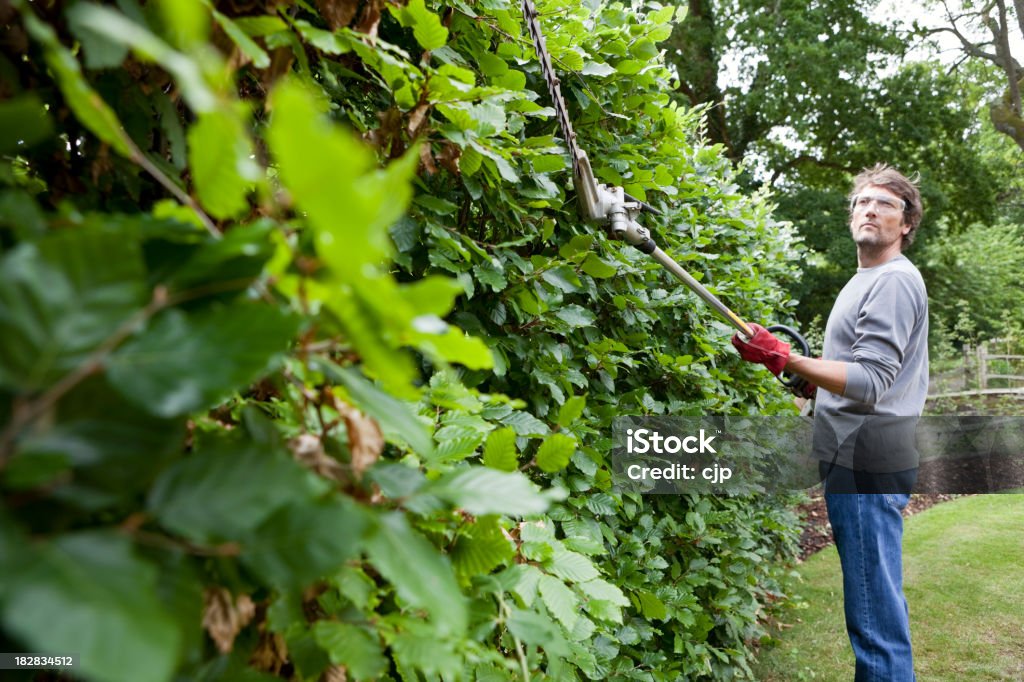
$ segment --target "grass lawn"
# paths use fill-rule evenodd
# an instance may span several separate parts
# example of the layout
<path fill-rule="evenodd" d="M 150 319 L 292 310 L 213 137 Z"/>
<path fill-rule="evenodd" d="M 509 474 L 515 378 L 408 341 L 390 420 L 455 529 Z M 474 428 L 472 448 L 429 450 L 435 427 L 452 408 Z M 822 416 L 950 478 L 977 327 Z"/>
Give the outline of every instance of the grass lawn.
<path fill-rule="evenodd" d="M 1024 495 L 974 495 L 938 505 L 906 520 L 904 543 L 905 590 L 909 604 L 916 670 L 919 682 L 945 682 L 1024 681 Z M 754 673 L 761 682 L 788 682 L 799 680 L 850 681 L 853 677 L 853 657 L 844 626 L 839 559 L 832 545 L 798 566 L 799 582 L 790 588 L 807 602 L 792 613 L 777 636 L 777 644 L 764 647 Z"/>

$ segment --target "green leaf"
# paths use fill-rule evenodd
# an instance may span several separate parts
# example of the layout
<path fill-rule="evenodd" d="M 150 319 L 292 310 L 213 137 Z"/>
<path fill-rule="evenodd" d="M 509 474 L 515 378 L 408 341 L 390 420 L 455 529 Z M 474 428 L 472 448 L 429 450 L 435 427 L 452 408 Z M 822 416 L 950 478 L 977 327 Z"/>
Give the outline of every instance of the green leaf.
<path fill-rule="evenodd" d="M 5 189 L 0 191 L 0 226 L 9 228 L 19 241 L 33 241 L 43 236 L 47 229 L 46 218 L 35 201 L 29 193 L 20 189 Z"/>
<path fill-rule="evenodd" d="M 460 171 L 467 176 L 472 176 L 480 169 L 484 156 L 471 145 L 464 148 L 458 162 Z"/>
<path fill-rule="evenodd" d="M 411 629 L 396 636 L 391 643 L 392 652 L 399 670 L 410 669 L 420 670 L 427 679 L 455 680 L 462 671 L 463 658 L 455 653 L 449 640 L 439 639 L 431 629 L 419 623 L 410 623 Z M 407 675 L 405 679 L 414 679 Z"/>
<path fill-rule="evenodd" d="M 270 59 L 266 52 L 257 44 L 249 36 L 238 24 L 228 17 L 214 10 L 213 15 L 216 21 L 244 55 L 251 60 L 254 66 L 262 69 L 270 66 Z"/>
<path fill-rule="evenodd" d="M 603 62 L 597 62 L 591 61 L 586 63 L 581 72 L 584 75 L 602 77 L 608 76 L 616 73 L 616 69 Z"/>
<path fill-rule="evenodd" d="M 606 263 L 594 253 L 590 253 L 580 268 L 585 272 L 595 278 L 608 278 L 613 277 L 618 273 L 618 269 Z"/>
<path fill-rule="evenodd" d="M 288 25 L 278 16 L 265 15 L 259 16 L 238 17 L 234 19 L 234 23 L 252 37 L 262 37 L 288 30 Z"/>
<path fill-rule="evenodd" d="M 491 432 L 488 437 L 484 448 L 483 461 L 486 466 L 502 471 L 512 472 L 517 468 L 518 460 L 518 454 L 516 446 L 516 432 L 510 427 L 505 427 Z"/>
<path fill-rule="evenodd" d="M 319 578 L 334 572 L 359 551 L 359 540 L 366 523 L 366 515 L 349 498 L 334 497 L 314 504 L 302 502 L 289 505 L 276 512 L 257 528 L 243 546 L 242 561 L 269 584 L 285 590 L 298 590 Z"/>
<path fill-rule="evenodd" d="M 571 327 L 588 327 L 594 324 L 596 317 L 593 312 L 575 304 L 571 304 L 557 309 L 554 315 L 565 322 Z"/>
<path fill-rule="evenodd" d="M 501 422 L 513 428 L 518 436 L 545 436 L 550 433 L 550 429 L 541 421 L 526 412 L 520 411 L 516 411 L 500 419 Z"/>
<path fill-rule="evenodd" d="M 608 601 L 600 600 L 591 600 L 585 603 L 586 610 L 596 618 L 614 623 L 622 624 L 622 615 L 620 607 Z"/>
<path fill-rule="evenodd" d="M 169 37 L 175 46 L 185 50 L 192 49 L 203 43 L 208 39 L 211 24 L 208 3 L 203 0 L 159 0 L 158 5 L 163 22 L 163 33 Z"/>
<path fill-rule="evenodd" d="M 483 435 L 478 433 L 459 437 L 447 438 L 440 441 L 435 451 L 435 455 L 436 461 L 443 462 L 447 462 L 463 460 L 473 454 L 480 445 L 483 440 Z"/>
<path fill-rule="evenodd" d="M 618 507 L 615 500 L 611 496 L 606 493 L 596 493 L 588 496 L 585 504 L 588 510 L 599 515 L 613 515 L 617 513 Z"/>
<path fill-rule="evenodd" d="M 190 127 L 188 133 L 189 164 L 192 170 L 194 187 L 201 203 L 211 215 L 218 219 L 233 218 L 250 208 L 246 198 L 252 184 L 260 178 L 260 169 L 252 159 L 254 153 L 251 141 L 239 116 L 224 110 L 214 110 L 200 115 L 197 122 Z"/>
<path fill-rule="evenodd" d="M 259 304 L 237 304 L 232 306 L 191 315 L 176 309 L 169 310 L 158 316 L 150 327 L 115 352 L 109 360 L 108 369 L 111 383 L 127 397 L 136 400 L 155 415 L 172 416 L 214 406 L 235 391 L 246 387 L 270 368 L 276 356 L 284 351 L 297 330 L 300 320 L 272 306 Z"/>
<path fill-rule="evenodd" d="M 538 449 L 536 456 L 537 465 L 545 472 L 552 473 L 560 471 L 567 466 L 576 448 L 576 440 L 572 437 L 565 434 L 557 433 L 547 437 Z"/>
<path fill-rule="evenodd" d="M 459 589 L 450 564 L 431 543 L 410 527 L 406 518 L 400 512 L 380 515 L 365 542 L 365 547 L 371 563 L 395 588 L 400 598 L 412 607 L 425 609 L 434 621 L 439 633 L 458 636 L 465 632 L 468 620 L 468 611 L 465 598 Z"/>
<path fill-rule="evenodd" d="M 574 582 L 586 582 L 596 579 L 599 574 L 592 561 L 584 555 L 556 547 L 551 560 L 546 564 L 546 568 L 552 573 L 562 579 Z"/>
<path fill-rule="evenodd" d="M 16 585 L 11 585 L 3 609 L 3 626 L 33 650 L 41 652 L 73 652 L 79 655 L 80 674 L 108 682 L 165 682 L 171 678 L 178 661 L 182 635 L 157 598 L 157 577 L 155 567 L 135 557 L 127 538 L 108 532 L 88 532 L 60 537 L 40 550 L 30 570 L 19 574 Z"/>
<path fill-rule="evenodd" d="M 494 365 L 492 353 L 482 339 L 468 335 L 457 327 L 445 323 L 436 317 L 420 316 L 412 321 L 415 328 L 420 328 L 409 335 L 409 343 L 437 361 L 444 361 L 462 364 L 471 369 L 491 369 Z M 432 333 L 435 327 L 445 330 L 440 333 Z"/>
<path fill-rule="evenodd" d="M 603 579 L 598 578 L 589 581 L 578 583 L 577 588 L 590 599 L 596 599 L 610 602 L 618 606 L 626 607 L 630 605 L 630 601 L 623 593 L 619 587 Z"/>
<path fill-rule="evenodd" d="M 474 515 L 499 514 L 510 516 L 522 516 L 541 513 L 547 510 L 550 500 L 537 490 L 531 481 L 518 472 L 507 473 L 484 467 L 475 466 L 456 470 L 428 484 L 421 490 L 421 494 L 434 495 Z"/>
<path fill-rule="evenodd" d="M 79 21 L 79 12 L 69 9 L 66 16 L 71 33 L 81 44 L 85 64 L 88 69 L 95 70 L 120 67 L 128 53 L 128 47 L 120 43 L 111 41 L 104 36 L 93 31 Z"/>
<path fill-rule="evenodd" d="M 594 242 L 594 236 L 587 234 L 575 236 L 567 243 L 560 247 L 559 254 L 564 258 L 571 260 L 577 260 L 585 254 L 588 254 Z"/>
<path fill-rule="evenodd" d="M 431 314 L 439 316 L 447 315 L 452 309 L 456 298 L 465 292 L 458 280 L 438 275 L 430 275 L 419 281 L 401 285 L 400 291 L 403 298 L 420 314 Z"/>
<path fill-rule="evenodd" d="M 316 231 L 318 251 L 335 272 L 343 274 L 349 281 L 360 281 L 365 264 L 378 265 L 381 260 L 391 255 L 392 249 L 387 229 L 406 209 L 412 194 L 408 180 L 415 171 L 419 155 L 407 153 L 403 161 L 390 165 L 390 170 L 376 171 L 376 162 L 370 150 L 350 133 L 330 124 L 323 115 L 323 108 L 302 85 L 287 79 L 273 91 L 271 99 L 272 114 L 268 135 L 270 148 L 278 162 L 282 181 L 299 207 L 306 212 Z"/>
<path fill-rule="evenodd" d="M 560 427 L 567 427 L 581 417 L 586 404 L 586 396 L 572 396 L 563 404 L 559 411 L 556 422 Z"/>
<path fill-rule="evenodd" d="M 640 72 L 648 64 L 639 60 L 623 60 L 616 65 L 616 69 L 620 74 L 627 75 L 634 75 Z"/>
<path fill-rule="evenodd" d="M 46 63 L 55 75 L 62 94 L 78 120 L 101 140 L 107 143 L 123 156 L 133 158 L 136 153 L 117 115 L 88 83 L 83 76 L 80 66 L 71 53 L 61 44 L 52 28 L 39 20 L 28 2 L 22 2 L 21 7 L 22 18 L 28 34 L 43 46 Z"/>
<path fill-rule="evenodd" d="M 495 152 L 485 151 L 485 156 L 487 160 L 493 163 L 500 177 L 508 183 L 515 184 L 519 183 L 519 176 L 512 164 L 503 156 Z"/>
<path fill-rule="evenodd" d="M 197 542 L 213 542 L 244 539 L 280 508 L 293 503 L 310 500 L 327 486 L 292 459 L 263 445 L 251 442 L 237 442 L 223 438 L 177 463 L 165 471 L 155 483 L 150 493 L 147 506 L 163 526 Z"/>
<path fill-rule="evenodd" d="M 442 25 L 439 17 L 433 12 L 426 8 L 424 0 L 411 0 L 403 10 L 411 20 L 414 37 L 424 50 L 434 50 L 446 44 L 448 37 L 448 30 Z"/>
<path fill-rule="evenodd" d="M 535 612 L 518 609 L 511 609 L 511 613 L 506 623 L 509 630 L 515 637 L 524 642 L 542 648 L 551 655 L 560 657 L 569 655 L 568 646 L 557 625 L 554 621 Z"/>
<path fill-rule="evenodd" d="M 566 49 L 557 56 L 559 60 L 565 69 L 572 71 L 581 71 L 584 67 L 584 63 L 583 56 L 574 49 Z"/>
<path fill-rule="evenodd" d="M 559 155 L 543 155 L 532 158 L 531 162 L 535 171 L 539 173 L 546 173 L 565 169 L 568 165 L 564 157 Z"/>
<path fill-rule="evenodd" d="M 366 379 L 354 368 L 342 368 L 326 360 L 317 360 L 316 364 L 324 369 L 333 380 L 341 382 L 359 408 L 377 421 L 385 435 L 396 437 L 406 444 L 422 457 L 429 459 L 433 456 L 434 444 L 425 424 L 420 421 L 409 404 L 401 401 L 382 391 Z"/>
<path fill-rule="evenodd" d="M 218 107 L 218 97 L 207 83 L 199 63 L 189 55 L 175 50 L 144 26 L 133 21 L 114 9 L 85 2 L 80 2 L 67 12 L 74 16 L 78 25 L 111 42 L 130 47 L 140 59 L 156 62 L 173 75 L 176 83 L 191 109 L 197 113 L 205 113 Z"/>
<path fill-rule="evenodd" d="M 466 577 L 488 574 L 495 568 L 511 560 L 515 555 L 515 549 L 512 540 L 504 534 L 496 516 L 488 516 L 479 519 L 468 528 L 461 530 L 451 552 L 452 562 L 460 575 Z"/>
<path fill-rule="evenodd" d="M 664 620 L 668 614 L 665 604 L 653 594 L 645 591 L 638 592 L 641 607 L 641 611 L 645 618 L 653 620 Z"/>
<path fill-rule="evenodd" d="M 529 564 L 514 564 L 495 576 L 502 588 L 515 594 L 518 598 L 520 604 L 528 607 L 532 605 L 537 597 L 539 580 L 543 574 L 536 566 Z"/>
<path fill-rule="evenodd" d="M 3 137 L 0 137 L 0 154 L 12 154 L 20 150 L 24 150 L 53 135 L 53 124 L 37 94 L 27 93 L 0 103 L 0 130 L 4 131 Z"/>
<path fill-rule="evenodd" d="M 311 629 L 315 640 L 329 655 L 332 663 L 346 668 L 348 676 L 357 680 L 376 679 L 386 671 L 387 661 L 382 652 L 382 648 L 375 632 L 371 633 L 367 628 L 347 623 L 328 621 L 317 621 Z"/>
<path fill-rule="evenodd" d="M 54 496 L 67 504 L 92 511 L 134 499 L 151 485 L 156 476 L 180 450 L 186 432 L 184 419 L 159 419 L 145 412 L 140 405 L 124 399 L 111 388 L 103 376 L 95 376 L 79 384 L 59 401 L 50 416 L 52 423 L 48 428 L 32 431 L 19 442 L 17 451 L 3 474 L 8 482 L 18 478 L 41 486 L 53 477 L 46 476 L 47 463 L 59 462 L 63 465 L 49 473 L 53 475 L 67 472 L 69 480 L 54 488 Z"/>
<path fill-rule="evenodd" d="M 653 11 L 647 15 L 647 20 L 651 25 L 664 24 L 671 22 L 677 9 L 676 5 L 667 5 L 657 10 Z M 680 14 L 684 13 L 680 10 Z"/>
<path fill-rule="evenodd" d="M 36 243 L 22 243 L 0 260 L 0 384 L 23 390 L 36 390 L 46 387 L 80 364 L 105 341 L 111 338 L 140 311 L 145 301 L 142 260 L 135 230 L 83 229 L 57 231 Z"/>
<path fill-rule="evenodd" d="M 422 471 L 414 466 L 401 463 L 379 462 L 367 472 L 368 479 L 379 486 L 383 495 L 392 498 L 401 498 L 410 497 L 422 487 L 426 480 Z"/>
<path fill-rule="evenodd" d="M 545 271 L 542 276 L 545 281 L 557 287 L 566 293 L 574 293 L 581 290 L 581 282 L 575 271 L 569 265 L 563 265 Z"/>
<path fill-rule="evenodd" d="M 578 611 L 579 605 L 575 593 L 560 580 L 550 575 L 542 575 L 539 582 L 539 589 L 542 600 L 549 611 L 565 628 L 568 632 L 572 632 L 579 615 Z"/>
<path fill-rule="evenodd" d="M 414 199 L 414 203 L 427 209 L 439 215 L 450 215 L 460 208 L 455 204 L 448 200 L 430 195 L 424 194 L 418 196 Z"/>
<path fill-rule="evenodd" d="M 294 22 L 304 40 L 317 49 L 327 54 L 334 55 L 344 54 L 352 50 L 350 44 L 344 35 L 328 30 L 317 28 L 300 19 Z"/>
<path fill-rule="evenodd" d="M 273 254 L 273 243 L 271 239 L 272 224 L 258 222 L 235 226 L 220 239 L 204 236 L 204 242 L 185 262 L 170 273 L 165 282 L 173 292 L 187 292 L 190 300 L 205 289 L 217 294 L 243 291 L 262 273 L 263 267 Z"/>

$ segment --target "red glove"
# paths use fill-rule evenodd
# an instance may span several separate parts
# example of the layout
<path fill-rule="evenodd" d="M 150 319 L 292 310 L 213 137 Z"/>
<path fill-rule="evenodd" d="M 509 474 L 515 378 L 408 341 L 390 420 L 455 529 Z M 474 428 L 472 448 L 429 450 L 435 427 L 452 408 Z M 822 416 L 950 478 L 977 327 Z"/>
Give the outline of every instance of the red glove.
<path fill-rule="evenodd" d="M 738 333 L 732 337 L 732 342 L 744 360 L 765 365 L 776 377 L 783 371 L 790 354 L 790 345 L 782 341 L 758 324 L 750 323 L 749 327 L 754 331 L 754 336 L 748 341 L 743 341 Z"/>

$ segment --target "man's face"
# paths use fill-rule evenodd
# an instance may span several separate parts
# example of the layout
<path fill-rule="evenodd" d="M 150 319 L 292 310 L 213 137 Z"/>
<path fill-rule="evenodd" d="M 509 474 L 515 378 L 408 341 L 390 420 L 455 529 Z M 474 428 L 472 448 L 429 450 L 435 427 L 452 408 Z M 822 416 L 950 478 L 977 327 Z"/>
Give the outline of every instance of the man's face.
<path fill-rule="evenodd" d="M 859 247 L 867 247 L 873 250 L 883 250 L 902 240 L 903 235 L 911 229 L 904 221 L 904 202 L 899 196 L 884 187 L 869 185 L 861 190 L 852 202 L 850 228 L 853 239 Z"/>

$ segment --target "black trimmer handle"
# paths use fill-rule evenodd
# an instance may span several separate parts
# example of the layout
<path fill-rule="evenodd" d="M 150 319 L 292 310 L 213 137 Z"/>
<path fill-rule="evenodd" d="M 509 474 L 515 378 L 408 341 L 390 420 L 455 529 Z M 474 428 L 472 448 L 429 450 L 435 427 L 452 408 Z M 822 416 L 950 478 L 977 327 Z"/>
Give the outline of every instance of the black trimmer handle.
<path fill-rule="evenodd" d="M 807 340 L 796 330 L 791 327 L 784 325 L 779 324 L 766 327 L 768 331 L 773 333 L 777 332 L 789 337 L 797 346 L 801 354 L 806 357 L 810 357 L 810 349 Z M 798 395 L 802 395 L 800 391 L 803 385 L 807 383 L 805 379 L 795 374 L 784 372 L 777 377 L 782 384 Z"/>

